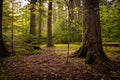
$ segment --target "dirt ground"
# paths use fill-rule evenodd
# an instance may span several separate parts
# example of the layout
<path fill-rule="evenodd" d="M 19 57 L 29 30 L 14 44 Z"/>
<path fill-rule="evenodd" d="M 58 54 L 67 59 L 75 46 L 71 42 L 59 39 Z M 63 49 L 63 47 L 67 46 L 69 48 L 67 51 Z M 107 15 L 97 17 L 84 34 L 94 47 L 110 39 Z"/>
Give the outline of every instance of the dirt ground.
<path fill-rule="evenodd" d="M 115 67 L 114 68 L 113 70 L 109 70 L 106 68 L 100 65 L 96 65 L 96 64 L 91 65 L 85 64 L 84 59 L 80 58 L 69 58 L 68 63 L 66 63 L 67 55 L 65 54 L 60 54 L 50 53 L 52 52 L 44 48 L 44 54 L 37 55 L 25 56 L 16 57 L 4 58 L 0 59 L 0 80 L 120 80 L 120 57 L 116 57 L 115 59 L 112 59 L 117 61 L 113 61 L 111 67 Z"/>

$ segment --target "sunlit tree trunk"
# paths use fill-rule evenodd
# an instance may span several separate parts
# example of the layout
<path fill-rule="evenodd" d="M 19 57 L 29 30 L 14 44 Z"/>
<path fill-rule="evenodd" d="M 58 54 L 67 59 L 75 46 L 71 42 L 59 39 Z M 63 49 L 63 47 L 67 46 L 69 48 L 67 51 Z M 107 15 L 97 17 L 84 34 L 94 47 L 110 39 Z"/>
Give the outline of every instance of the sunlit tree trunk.
<path fill-rule="evenodd" d="M 102 44 L 101 33 L 100 19 L 99 14 L 99 0 L 82 0 L 83 14 L 83 31 L 82 40 L 83 38 L 82 43 L 82 47 L 74 54 L 78 57 L 84 57 L 86 58 L 86 62 L 89 63 L 101 63 L 99 64 L 106 62 L 110 61 L 109 60 L 105 54 L 103 50 Z"/>
<path fill-rule="evenodd" d="M 47 41 L 47 47 L 53 47 L 54 45 L 53 46 L 52 35 L 52 0 L 49 0 L 48 9 L 48 20 L 47 24 L 48 30 L 47 28 L 48 32 L 47 30 L 48 43 Z"/>
<path fill-rule="evenodd" d="M 36 17 L 35 12 L 35 5 L 37 1 L 38 0 L 31 0 L 30 5 L 31 5 L 30 12 L 30 34 L 35 35 L 36 35 L 36 24 L 35 15 Z"/>
<path fill-rule="evenodd" d="M 9 55 L 9 53 L 5 47 L 3 40 L 2 33 L 2 13 L 3 9 L 2 11 L 3 7 L 3 0 L 1 0 L 0 3 L 0 57 L 10 56 Z"/>

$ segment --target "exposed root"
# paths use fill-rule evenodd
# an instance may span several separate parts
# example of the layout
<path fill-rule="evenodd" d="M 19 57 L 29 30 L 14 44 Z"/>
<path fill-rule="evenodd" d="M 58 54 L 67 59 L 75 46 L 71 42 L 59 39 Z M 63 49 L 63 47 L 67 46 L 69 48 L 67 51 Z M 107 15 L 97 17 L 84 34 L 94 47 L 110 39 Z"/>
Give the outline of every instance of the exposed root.
<path fill-rule="evenodd" d="M 79 57 L 77 58 L 85 57 L 87 52 L 87 47 L 82 46 L 82 47 L 79 48 L 73 55 L 73 57 Z"/>
<path fill-rule="evenodd" d="M 93 64 L 94 63 L 99 64 L 103 66 L 108 69 L 112 70 L 111 64 L 112 66 L 111 61 L 108 61 L 105 59 L 104 58 L 101 54 L 103 54 L 99 52 L 97 53 L 93 53 L 95 54 L 89 53 L 87 53 L 86 59 L 86 63 L 89 64 Z"/>
<path fill-rule="evenodd" d="M 112 70 L 111 63 L 111 62 L 107 56 L 105 54 L 103 50 L 102 52 L 90 53 L 88 52 L 87 47 L 81 46 L 83 47 L 80 47 L 78 51 L 75 52 L 72 57 L 77 57 L 81 58 L 82 57 L 86 58 L 86 63 L 89 64 L 93 64 L 93 63 L 102 65 L 108 69 Z"/>

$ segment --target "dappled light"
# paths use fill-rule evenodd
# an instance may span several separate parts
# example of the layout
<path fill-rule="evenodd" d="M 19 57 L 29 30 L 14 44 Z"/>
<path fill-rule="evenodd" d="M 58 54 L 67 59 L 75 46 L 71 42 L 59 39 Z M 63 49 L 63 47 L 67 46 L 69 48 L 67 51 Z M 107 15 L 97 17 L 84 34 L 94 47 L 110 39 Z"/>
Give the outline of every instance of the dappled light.
<path fill-rule="evenodd" d="M 0 3 L 0 80 L 120 80 L 120 22 L 120 0 L 1 0 Z"/>

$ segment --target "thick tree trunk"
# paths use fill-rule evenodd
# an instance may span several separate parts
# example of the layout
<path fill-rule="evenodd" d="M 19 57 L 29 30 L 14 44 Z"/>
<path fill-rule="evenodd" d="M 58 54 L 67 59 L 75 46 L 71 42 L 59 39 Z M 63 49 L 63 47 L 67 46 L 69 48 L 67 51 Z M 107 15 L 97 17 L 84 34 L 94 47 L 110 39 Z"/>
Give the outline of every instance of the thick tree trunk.
<path fill-rule="evenodd" d="M 74 54 L 78 57 L 84 57 L 86 58 L 86 62 L 89 63 L 97 63 L 99 64 L 109 61 L 109 60 L 105 54 L 103 50 L 102 44 L 101 33 L 100 21 L 99 14 L 99 0 L 82 0 L 83 10 L 83 34 L 82 38 L 83 36 L 83 40 L 82 43 L 83 43 L 82 47 Z"/>
<path fill-rule="evenodd" d="M 3 4 L 3 0 L 0 1 L 0 7 L 1 5 L 0 10 L 0 57 L 4 57 L 9 56 L 9 53 L 5 47 L 3 40 L 2 33 L 2 14 Z"/>
<path fill-rule="evenodd" d="M 31 3 L 30 14 L 30 34 L 35 35 L 36 35 L 36 23 L 35 20 L 36 22 L 35 17 L 35 13 L 34 15 L 35 9 L 35 4 L 37 0 L 31 0 L 30 5 Z"/>
<path fill-rule="evenodd" d="M 48 23 L 47 21 L 48 24 L 47 25 L 48 29 L 47 34 L 48 38 L 47 47 L 53 47 L 54 45 L 53 46 L 52 35 L 52 0 L 49 0 L 48 9 Z"/>

